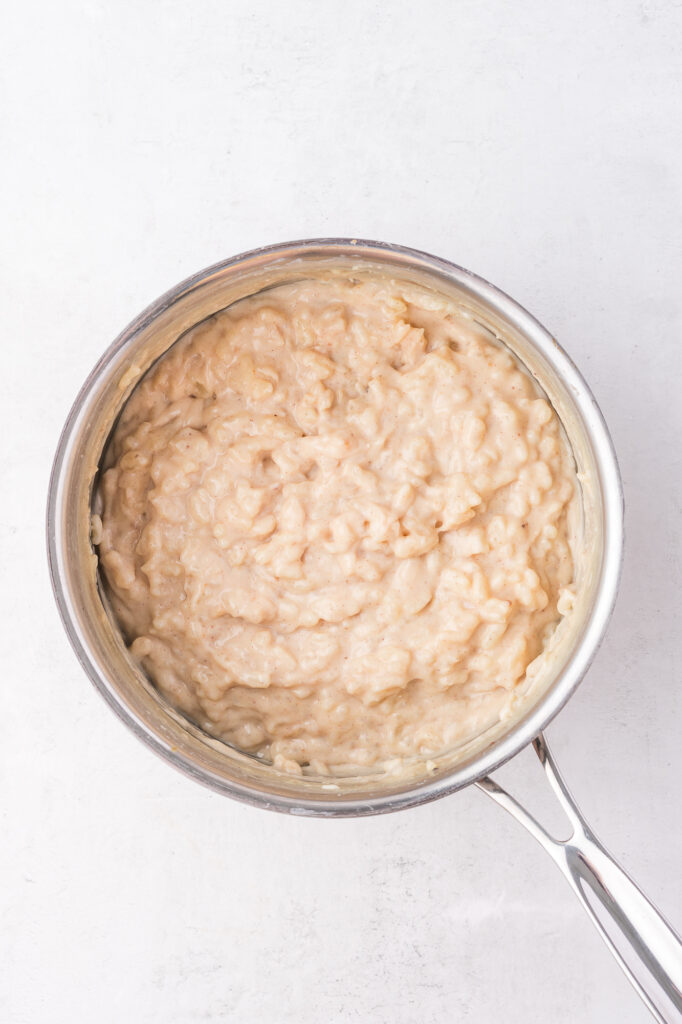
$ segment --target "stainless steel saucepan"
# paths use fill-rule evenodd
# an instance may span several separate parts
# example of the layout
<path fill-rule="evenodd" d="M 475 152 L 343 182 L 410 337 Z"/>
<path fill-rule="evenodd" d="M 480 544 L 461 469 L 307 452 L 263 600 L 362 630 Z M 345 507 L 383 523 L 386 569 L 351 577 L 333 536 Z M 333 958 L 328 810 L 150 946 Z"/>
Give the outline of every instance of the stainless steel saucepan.
<path fill-rule="evenodd" d="M 487 282 L 442 259 L 396 245 L 362 241 L 325 239 L 275 245 L 226 260 L 186 280 L 145 310 L 111 345 L 86 381 L 70 413 L 59 442 L 50 483 L 47 520 L 49 562 L 56 599 L 68 636 L 85 671 L 110 706 L 131 730 L 171 764 L 215 790 L 257 806 L 295 814 L 337 817 L 376 814 L 415 806 L 475 783 L 521 822 L 553 857 L 652 1014 L 661 1022 L 682 1021 L 682 945 L 678 936 L 598 841 L 581 816 L 559 774 L 542 732 L 579 685 L 605 632 L 617 590 L 623 545 L 623 499 L 616 459 L 603 418 L 581 374 L 545 328 L 514 301 Z M 360 276 L 377 272 L 434 289 L 456 301 L 465 314 L 514 352 L 545 391 L 561 419 L 577 465 L 582 491 L 582 545 L 577 567 L 579 600 L 557 632 L 557 643 L 516 718 L 497 725 L 464 747 L 441 756 L 428 774 L 416 770 L 410 778 L 383 780 L 379 774 L 348 778 L 291 777 L 208 736 L 169 707 L 131 659 L 98 585 L 97 559 L 90 541 L 91 500 L 101 456 L 122 405 L 149 366 L 191 326 L 241 298 L 285 282 L 328 275 Z M 573 832 L 568 840 L 556 840 L 513 798 L 489 774 L 532 742 Z"/>

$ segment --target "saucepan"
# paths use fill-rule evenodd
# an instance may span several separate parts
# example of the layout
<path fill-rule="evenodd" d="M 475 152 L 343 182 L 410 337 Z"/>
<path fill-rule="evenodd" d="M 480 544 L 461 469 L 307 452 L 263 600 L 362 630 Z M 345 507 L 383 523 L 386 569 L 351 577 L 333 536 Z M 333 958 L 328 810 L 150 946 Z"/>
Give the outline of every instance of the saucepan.
<path fill-rule="evenodd" d="M 401 246 L 350 239 L 321 239 L 274 245 L 228 259 L 184 281 L 146 309 L 110 346 L 86 381 L 71 410 L 58 445 L 49 488 L 47 523 L 49 563 L 56 600 L 69 638 L 86 673 L 113 710 L 135 734 L 175 767 L 214 790 L 259 807 L 300 815 L 338 817 L 375 814 L 413 807 L 475 784 L 521 822 L 552 856 L 649 1009 L 659 1021 L 682 1020 L 682 945 L 676 933 L 598 841 L 582 817 L 560 775 L 542 732 L 577 688 L 605 632 L 617 591 L 623 547 L 623 496 L 615 454 L 602 415 L 582 376 L 548 331 L 516 302 L 487 282 L 448 261 Z M 313 276 L 386 274 L 445 294 L 498 344 L 506 344 L 542 387 L 558 414 L 574 456 L 582 493 L 582 541 L 577 567 L 578 600 L 544 666 L 513 717 L 490 728 L 464 746 L 396 777 L 372 773 L 341 778 L 289 775 L 208 736 L 166 703 L 130 656 L 99 584 L 97 558 L 90 539 L 92 500 L 102 454 L 122 406 L 146 370 L 189 328 L 239 299 L 277 285 Z M 531 743 L 569 823 L 570 839 L 555 838 L 490 776 L 493 771 Z"/>

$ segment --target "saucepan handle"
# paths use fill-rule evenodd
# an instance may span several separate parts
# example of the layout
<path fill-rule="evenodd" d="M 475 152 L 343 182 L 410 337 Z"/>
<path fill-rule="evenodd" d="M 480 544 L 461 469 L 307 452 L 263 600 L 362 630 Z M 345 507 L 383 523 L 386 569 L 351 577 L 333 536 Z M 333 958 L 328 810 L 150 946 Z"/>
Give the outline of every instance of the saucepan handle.
<path fill-rule="evenodd" d="M 490 777 L 479 779 L 478 786 L 515 817 L 547 851 L 565 876 L 625 973 L 655 1018 L 663 1024 L 680 1024 L 682 1020 L 682 940 L 634 882 L 607 852 L 588 827 L 564 783 L 542 733 L 533 743 L 548 780 L 572 827 L 572 834 L 566 841 L 557 840 L 507 792 Z"/>

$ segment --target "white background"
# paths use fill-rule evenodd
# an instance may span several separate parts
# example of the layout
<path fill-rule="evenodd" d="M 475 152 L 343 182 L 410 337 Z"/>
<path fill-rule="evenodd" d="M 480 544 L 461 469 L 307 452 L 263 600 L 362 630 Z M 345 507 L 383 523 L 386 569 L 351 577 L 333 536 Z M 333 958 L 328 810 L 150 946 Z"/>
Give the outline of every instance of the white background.
<path fill-rule="evenodd" d="M 588 378 L 607 417 L 621 461 L 627 501 L 627 548 L 619 602 L 605 643 L 584 685 L 548 732 L 559 761 L 592 826 L 678 926 L 682 926 L 681 724 L 682 296 L 682 9 L 674 0 L 389 2 L 141 2 L 137 0 L 24 1 L 6 8 L 2 44 L 1 236 L 1 672 L 0 1009 L 1 1024 L 193 1024 L 198 1021 L 284 1024 L 494 1022 L 643 1022 L 649 1019 L 553 865 L 517 824 L 474 789 L 418 810 L 376 819 L 336 822 L 291 819 L 246 808 L 202 789 L 159 761 L 123 728 L 92 689 L 67 645 L 50 593 L 42 535 L 47 480 L 58 433 L 78 388 L 103 349 L 129 320 L 167 287 L 213 261 L 262 244 L 301 237 L 341 235 L 396 241 L 440 254 L 484 275 L 517 298 L 553 330 Z M 541 790 L 539 767 L 528 753 L 501 774 L 521 791 Z"/>

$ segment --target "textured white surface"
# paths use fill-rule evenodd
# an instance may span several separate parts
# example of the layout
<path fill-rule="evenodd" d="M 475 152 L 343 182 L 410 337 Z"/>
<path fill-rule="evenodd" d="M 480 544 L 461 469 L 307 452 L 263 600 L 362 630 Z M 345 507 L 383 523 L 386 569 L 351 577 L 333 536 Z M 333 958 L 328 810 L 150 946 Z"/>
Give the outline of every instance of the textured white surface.
<path fill-rule="evenodd" d="M 334 234 L 395 240 L 444 255 L 494 281 L 530 308 L 556 333 L 593 385 L 614 435 L 625 480 L 628 540 L 621 594 L 608 637 L 586 681 L 549 733 L 560 763 L 593 827 L 674 922 L 682 927 L 681 694 L 678 664 L 681 648 L 682 198 L 680 191 L 682 10 L 674 0 L 588 3 L 308 2 L 27 2 L 6 13 L 2 44 L 2 404 L 2 619 L 0 1013 L 3 1024 L 254 1022 L 368 1022 L 523 1021 L 644 1023 L 648 1018 L 549 859 L 516 824 L 475 790 L 397 817 L 345 822 L 288 819 L 245 808 L 203 790 L 161 763 L 126 732 L 91 689 L 67 644 L 49 590 L 43 546 L 43 501 L 58 431 L 82 380 L 117 331 L 164 288 L 214 260 L 269 241 Z M 502 774 L 521 790 L 540 789 L 538 766 L 524 756 Z"/>

